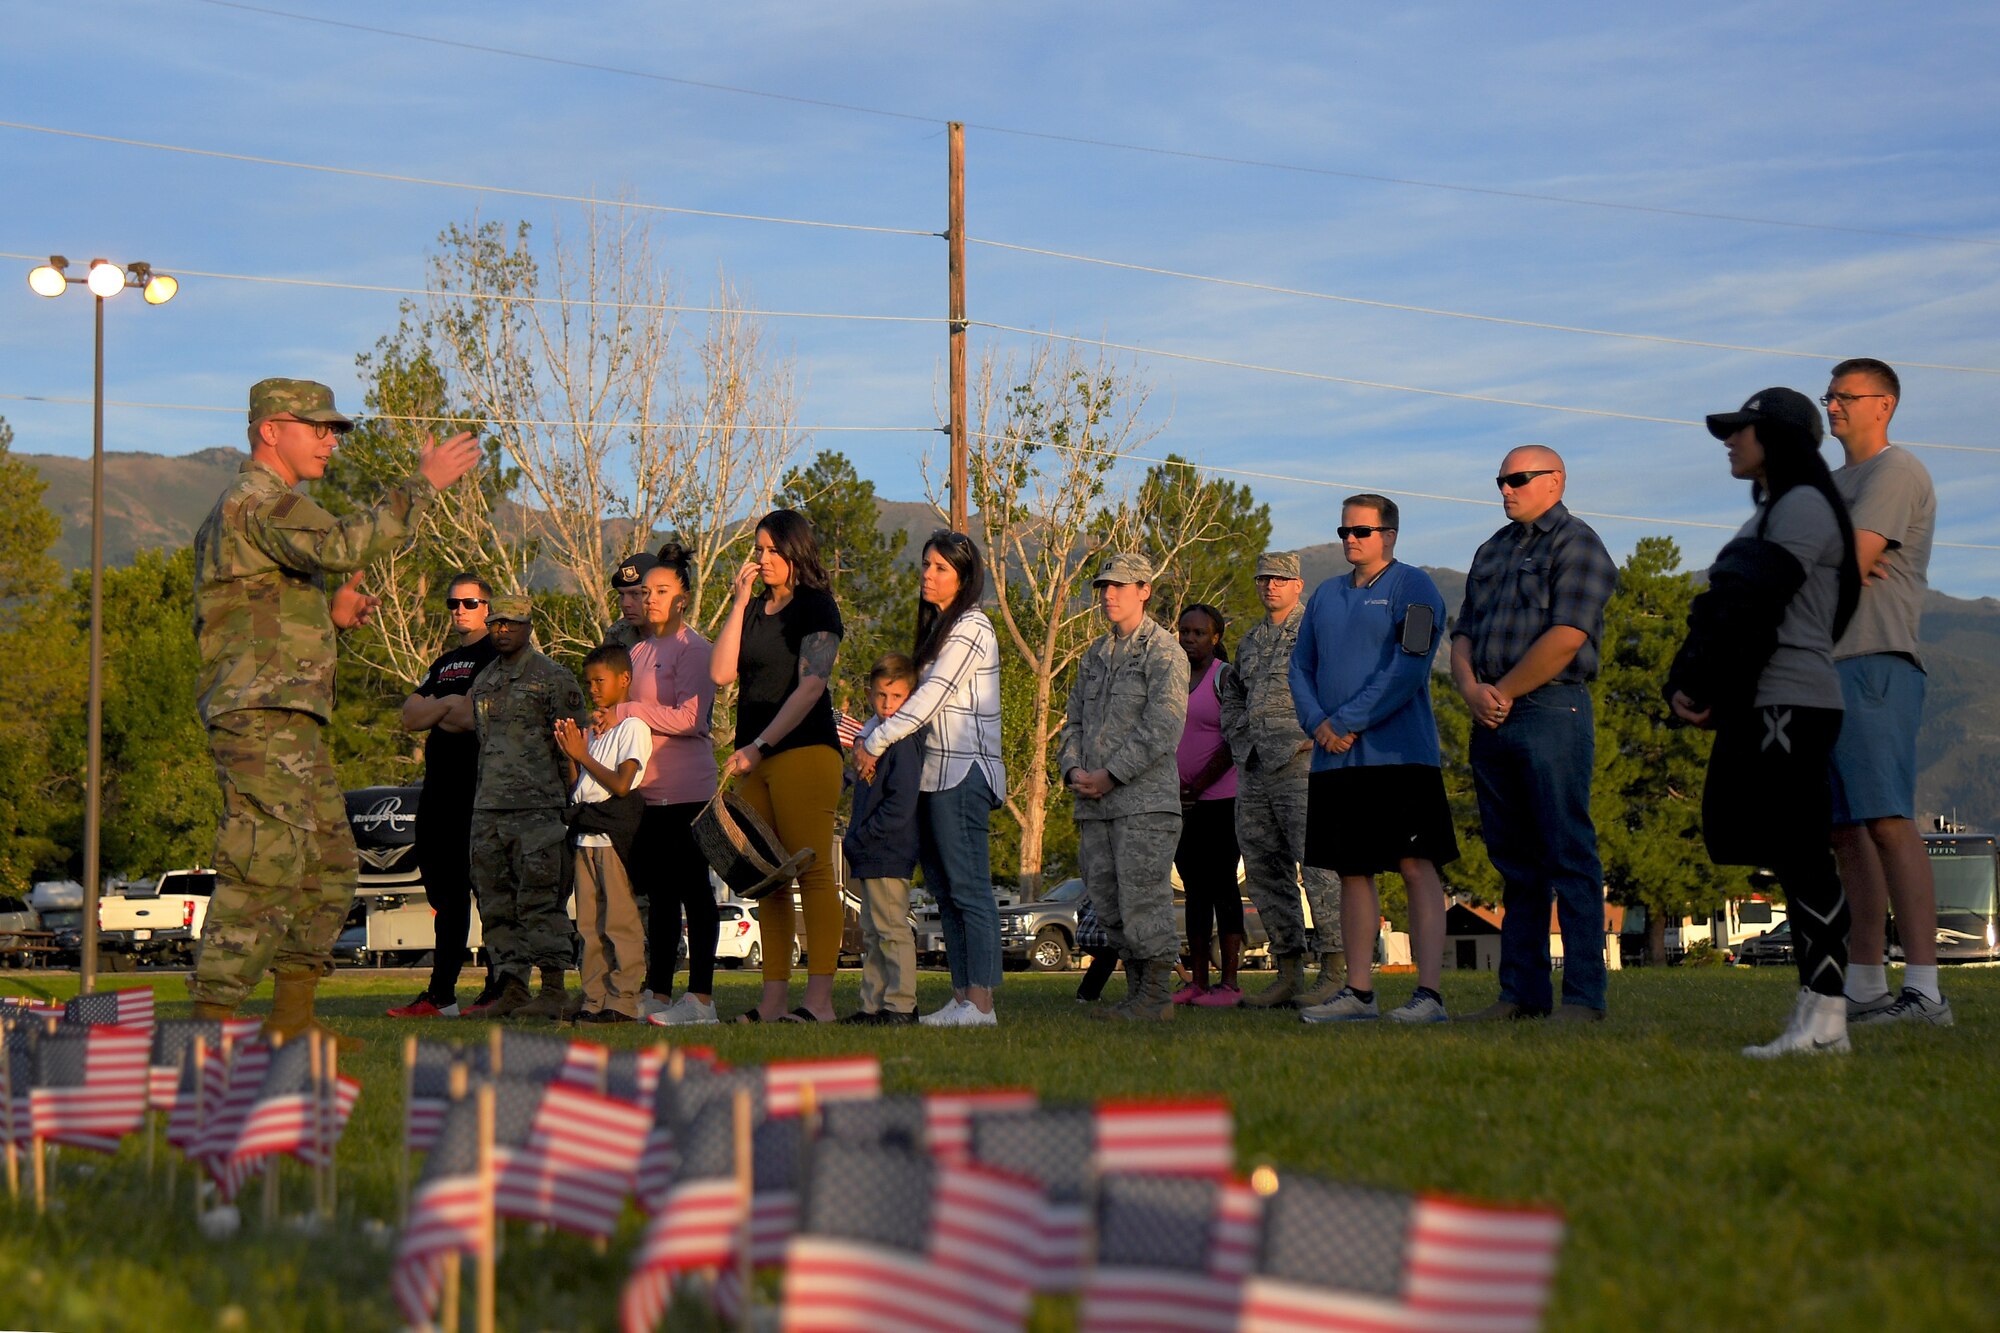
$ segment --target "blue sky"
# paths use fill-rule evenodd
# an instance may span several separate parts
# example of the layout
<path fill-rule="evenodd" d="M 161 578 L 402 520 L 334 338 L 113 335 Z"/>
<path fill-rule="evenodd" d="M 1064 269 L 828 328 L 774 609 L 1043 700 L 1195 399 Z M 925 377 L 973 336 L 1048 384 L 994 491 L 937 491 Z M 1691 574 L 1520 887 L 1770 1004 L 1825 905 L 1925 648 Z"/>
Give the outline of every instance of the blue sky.
<path fill-rule="evenodd" d="M 1770 383 L 1819 393 L 1834 357 L 1874 354 L 1904 369 L 1898 438 L 1973 449 L 1921 449 L 1941 495 L 1933 584 L 1961 596 L 2000 596 L 2000 559 L 2000 533 L 2000 434 L 1989 428 L 2000 372 L 2000 14 L 1990 4 L 1932 3 L 1899 15 L 1859 4 L 1424 6 L 1378 13 L 1328 5 L 605 4 L 582 7 L 272 3 L 298 14 L 661 76 L 616 74 L 321 24 L 230 4 L 76 0 L 57 11 L 11 3 L 0 73 L 0 121 L 385 173 L 714 210 L 942 231 L 946 119 L 967 121 L 970 236 L 1377 302 L 1765 349 L 1729 351 L 1505 325 L 1232 288 L 972 246 L 967 275 L 972 318 L 1328 376 L 1678 421 L 1729 408 Z M 1306 481 L 1252 480 L 1286 546 L 1331 540 L 1338 495 L 1363 486 L 1485 501 L 1506 448 L 1541 441 L 1566 454 L 1572 507 L 1645 519 L 1597 521 L 1616 554 L 1661 531 L 1704 564 L 1749 503 L 1701 428 L 1433 396 L 1139 355 L 1164 453 Z M 149 260 L 162 269 L 415 288 L 437 232 L 473 217 L 573 225 L 577 209 L 546 200 L 353 178 L 0 128 L 10 205 L 0 217 L 0 254 Z M 234 409 L 265 374 L 312 375 L 358 402 L 354 357 L 395 326 L 395 295 L 190 276 L 167 308 L 115 301 L 107 325 L 109 398 Z M 700 304 L 722 270 L 761 308 L 934 317 L 944 314 L 943 241 L 662 214 L 654 236 L 685 298 Z M 932 426 L 945 342 L 941 326 L 772 320 L 766 337 L 796 356 L 805 423 Z M 90 303 L 33 297 L 12 257 L 0 289 L 0 408 L 23 452 L 88 453 L 89 407 L 19 400 L 90 395 Z M 1408 498 L 1399 555 L 1458 568 L 1502 518 L 1490 505 Z M 242 440 L 230 414 L 123 408 L 108 413 L 108 447 L 176 453 Z M 826 433 L 890 499 L 921 499 L 916 434 Z M 902 113 L 891 117 L 688 85 L 698 81 Z M 1021 337 L 975 328 L 972 346 L 1025 347 Z M 1594 207 L 1518 196 L 1562 196 L 1637 207 Z M 1171 149 L 1151 154 L 1038 135 Z"/>

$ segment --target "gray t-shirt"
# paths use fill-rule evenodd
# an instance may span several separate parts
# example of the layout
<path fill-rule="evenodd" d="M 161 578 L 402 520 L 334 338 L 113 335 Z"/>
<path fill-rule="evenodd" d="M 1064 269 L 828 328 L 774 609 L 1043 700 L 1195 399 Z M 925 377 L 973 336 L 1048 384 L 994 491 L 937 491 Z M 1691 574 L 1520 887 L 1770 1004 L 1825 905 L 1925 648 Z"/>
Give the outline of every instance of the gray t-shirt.
<path fill-rule="evenodd" d="M 1794 486 L 1771 509 L 1762 537 L 1791 553 L 1806 569 L 1806 580 L 1788 604 L 1778 630 L 1778 645 L 1759 678 L 1754 706 L 1783 705 L 1843 709 L 1842 687 L 1833 663 L 1831 629 L 1838 606 L 1840 565 L 1844 554 L 1840 530 L 1831 505 L 1819 491 L 1809 486 Z M 1736 535 L 1755 538 L 1761 514 L 1753 516 Z"/>
<path fill-rule="evenodd" d="M 1918 635 L 1936 519 L 1936 495 L 1928 470 L 1909 450 L 1891 445 L 1865 461 L 1840 467 L 1832 473 L 1834 483 L 1848 505 L 1854 530 L 1875 532 L 1889 543 L 1877 564 L 1874 580 L 1864 585 L 1856 612 L 1835 650 L 1836 660 L 1869 654 L 1906 653 L 1921 668 Z"/>

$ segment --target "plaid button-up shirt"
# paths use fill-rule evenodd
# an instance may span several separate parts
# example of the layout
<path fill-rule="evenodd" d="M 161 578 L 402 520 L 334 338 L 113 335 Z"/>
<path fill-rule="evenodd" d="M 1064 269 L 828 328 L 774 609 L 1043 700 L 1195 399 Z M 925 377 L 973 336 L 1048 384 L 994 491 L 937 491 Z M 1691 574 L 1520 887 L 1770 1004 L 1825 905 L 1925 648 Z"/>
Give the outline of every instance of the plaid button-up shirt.
<path fill-rule="evenodd" d="M 1469 571 L 1465 596 L 1452 634 L 1470 640 L 1474 670 L 1481 681 L 1492 683 L 1505 676 L 1544 632 L 1557 625 L 1577 628 L 1587 640 L 1552 683 L 1580 683 L 1596 678 L 1604 608 L 1616 585 L 1617 568 L 1596 532 L 1558 502 L 1532 523 L 1510 522 L 1480 546 Z"/>

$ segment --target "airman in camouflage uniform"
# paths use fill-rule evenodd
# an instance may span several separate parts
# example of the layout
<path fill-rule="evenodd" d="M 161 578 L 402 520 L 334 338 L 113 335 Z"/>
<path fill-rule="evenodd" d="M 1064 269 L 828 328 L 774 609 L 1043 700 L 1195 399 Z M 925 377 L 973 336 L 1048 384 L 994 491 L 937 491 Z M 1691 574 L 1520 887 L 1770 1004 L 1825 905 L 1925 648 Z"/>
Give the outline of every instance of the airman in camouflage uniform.
<path fill-rule="evenodd" d="M 600 642 L 625 648 L 628 652 L 644 638 L 644 576 L 658 564 L 654 555 L 643 551 L 626 558 L 613 572 L 611 585 L 618 598 L 621 618 L 605 627 Z"/>
<path fill-rule="evenodd" d="M 471 872 L 486 944 L 501 988 L 491 1003 L 468 1010 L 471 1017 L 562 1017 L 566 1000 L 564 974 L 574 957 L 574 929 L 564 909 L 571 885 L 563 809 L 568 795 L 567 770 L 553 730 L 557 719 L 567 718 L 586 729 L 592 722 L 576 677 L 531 646 L 532 599 L 520 594 L 494 596 L 486 620 L 499 656 L 479 674 L 470 693 L 480 748 L 479 771 L 471 825 Z M 531 1000 L 526 989 L 531 967 L 541 970 L 541 992 Z"/>
<path fill-rule="evenodd" d="M 1267 552 L 1259 558 L 1254 577 L 1269 614 L 1244 634 L 1238 646 L 1236 669 L 1220 696 L 1222 725 L 1239 768 L 1236 813 L 1238 837 L 1245 865 L 1247 891 L 1264 924 L 1279 974 L 1274 983 L 1243 1001 L 1245 1006 L 1262 1008 L 1327 1000 L 1339 989 L 1341 974 L 1340 881 L 1331 871 L 1300 865 L 1305 839 L 1311 740 L 1300 731 L 1287 677 L 1303 614 L 1299 560 L 1295 553 Z M 1318 981 L 1309 991 L 1304 985 L 1302 961 L 1308 945 L 1299 889 L 1302 880 L 1322 965 Z"/>
<path fill-rule="evenodd" d="M 1098 1014 L 1137 1019 L 1171 1019 L 1173 968 L 1180 948 L 1173 918 L 1170 870 L 1182 823 L 1176 750 L 1185 725 L 1189 663 L 1174 634 L 1144 613 L 1155 571 L 1145 555 L 1118 554 L 1108 557 L 1093 580 L 1111 630 L 1087 647 L 1078 665 L 1059 739 L 1059 770 L 1075 794 L 1081 868 L 1094 913 L 1127 966 L 1128 992 L 1123 1004 Z"/>
<path fill-rule="evenodd" d="M 326 385 L 274 378 L 254 385 L 249 394 L 250 457 L 199 528 L 194 541 L 194 631 L 200 656 L 198 709 L 207 733 L 224 801 L 215 850 L 218 879 L 188 985 L 198 1019 L 226 1018 L 275 963 L 278 993 L 267 1029 L 293 1036 L 313 1022 L 313 996 L 351 902 L 358 875 L 358 856 L 322 730 L 332 712 L 337 629 L 364 625 L 376 601 L 358 589 L 359 573 L 329 593 L 327 575 L 358 571 L 402 542 L 436 494 L 472 468 L 478 447 L 469 433 L 424 450 L 418 474 L 394 488 L 375 506 L 338 519 L 292 488 L 323 475 L 337 435 L 351 428 Z"/>

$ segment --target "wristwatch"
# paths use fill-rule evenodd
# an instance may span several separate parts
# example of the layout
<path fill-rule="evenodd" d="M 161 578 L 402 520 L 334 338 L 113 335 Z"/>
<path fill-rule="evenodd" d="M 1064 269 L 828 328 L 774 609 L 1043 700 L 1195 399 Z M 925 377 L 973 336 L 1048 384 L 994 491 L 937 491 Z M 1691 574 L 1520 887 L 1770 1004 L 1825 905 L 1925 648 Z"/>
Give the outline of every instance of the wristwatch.
<path fill-rule="evenodd" d="M 767 757 L 774 752 L 774 745 L 761 736 L 755 740 L 754 745 L 762 756 Z"/>

